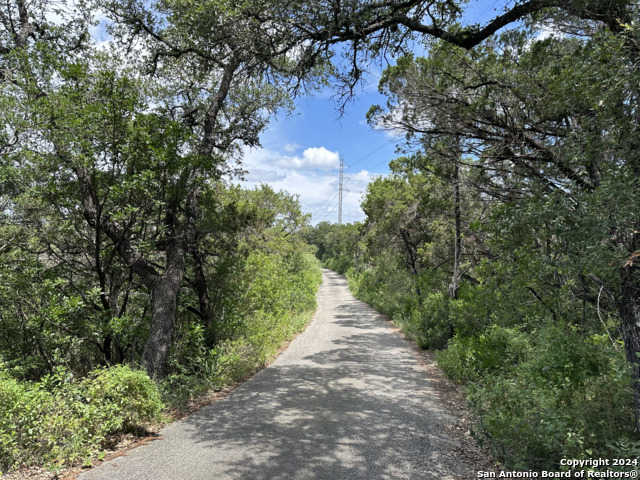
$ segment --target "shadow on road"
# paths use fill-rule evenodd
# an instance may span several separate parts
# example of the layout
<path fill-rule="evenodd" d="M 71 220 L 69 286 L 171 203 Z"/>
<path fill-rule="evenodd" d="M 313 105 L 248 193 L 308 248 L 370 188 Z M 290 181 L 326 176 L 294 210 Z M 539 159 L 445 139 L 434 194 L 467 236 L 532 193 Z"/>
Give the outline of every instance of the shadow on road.
<path fill-rule="evenodd" d="M 428 390 L 424 373 L 400 336 L 392 333 L 378 314 L 360 302 L 350 301 L 338 305 L 333 322 L 345 331 L 345 335 L 331 341 L 332 347 L 306 356 L 296 364 L 275 365 L 257 375 L 250 383 L 250 388 L 241 387 L 225 400 L 209 406 L 186 420 L 195 441 L 223 451 L 226 472 L 236 478 L 265 479 L 315 478 L 319 479 L 434 478 L 465 478 L 446 476 L 460 468 L 453 459 L 441 453 L 455 448 L 442 426 L 452 420 L 439 406 L 434 391 Z M 329 284 L 344 285 L 339 277 L 331 280 Z"/>
<path fill-rule="evenodd" d="M 345 278 L 325 270 L 325 281 L 318 294 L 319 308 L 314 321 L 271 366 L 240 386 L 229 396 L 164 429 L 163 439 L 131 452 L 131 456 L 118 458 L 82 475 L 85 479 L 160 480 L 375 480 L 381 479 L 460 480 L 475 476 L 456 454 L 462 450 L 445 427 L 456 419 L 443 410 L 437 389 L 432 388 L 425 371 L 402 336 L 395 333 L 383 317 L 347 293 Z"/>

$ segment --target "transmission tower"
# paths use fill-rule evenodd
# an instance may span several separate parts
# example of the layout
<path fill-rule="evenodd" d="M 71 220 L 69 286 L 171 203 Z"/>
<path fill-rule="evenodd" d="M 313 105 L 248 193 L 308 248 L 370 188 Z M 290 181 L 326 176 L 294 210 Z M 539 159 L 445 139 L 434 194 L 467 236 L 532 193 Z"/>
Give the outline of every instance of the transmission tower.
<path fill-rule="evenodd" d="M 339 189 L 338 204 L 339 202 L 338 209 L 338 224 L 342 224 L 342 213 L 343 191 L 343 183 L 344 163 L 342 157 L 340 157 L 339 176 Z"/>

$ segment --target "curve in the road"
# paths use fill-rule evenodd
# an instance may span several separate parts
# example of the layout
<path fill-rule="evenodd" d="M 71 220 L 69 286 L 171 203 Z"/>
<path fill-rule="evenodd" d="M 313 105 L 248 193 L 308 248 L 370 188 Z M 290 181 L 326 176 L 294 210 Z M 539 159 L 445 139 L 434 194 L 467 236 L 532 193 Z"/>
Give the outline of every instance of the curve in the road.
<path fill-rule="evenodd" d="M 343 277 L 325 269 L 318 297 L 318 309 L 310 325 L 273 364 L 236 389 L 232 394 L 163 429 L 161 439 L 140 447 L 81 475 L 81 480 L 224 480 L 228 479 L 275 480 L 313 479 L 318 480 L 359 479 L 465 479 L 474 477 L 473 472 L 454 454 L 458 445 L 444 427 L 455 419 L 440 403 L 422 365 L 409 345 L 381 315 L 351 295 Z"/>

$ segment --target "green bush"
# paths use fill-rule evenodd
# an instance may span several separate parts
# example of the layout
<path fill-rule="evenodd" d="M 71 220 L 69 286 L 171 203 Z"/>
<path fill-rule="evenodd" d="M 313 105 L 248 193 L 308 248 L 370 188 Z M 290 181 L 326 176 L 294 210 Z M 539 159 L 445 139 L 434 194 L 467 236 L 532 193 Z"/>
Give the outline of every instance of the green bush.
<path fill-rule="evenodd" d="M 397 317 L 402 319 L 406 316 L 407 306 L 415 303 L 412 299 L 415 293 L 414 287 L 407 273 L 397 269 L 393 263 L 381 262 L 374 267 L 371 267 L 358 272 L 352 270 L 348 272 L 349 285 L 351 290 L 356 297 L 370 304 L 377 310 L 393 318 Z M 394 261 L 389 258 L 389 262 Z"/>
<path fill-rule="evenodd" d="M 213 384 L 220 387 L 231 384 L 244 378 L 251 374 L 258 366 L 259 360 L 259 356 L 252 344 L 248 342 L 246 338 L 238 338 L 238 339 L 225 341 L 212 350 L 212 355 L 214 359 L 214 369 L 212 381 Z"/>
<path fill-rule="evenodd" d="M 443 348 L 452 334 L 453 328 L 449 313 L 451 300 L 446 295 L 441 292 L 431 292 L 423 298 L 421 303 L 413 310 L 410 323 L 408 325 L 408 330 L 412 336 L 422 348 Z"/>
<path fill-rule="evenodd" d="M 114 367 L 99 369 L 92 372 L 87 379 L 83 380 L 81 388 L 86 392 L 85 397 L 90 404 L 99 405 L 104 412 L 109 411 L 110 425 L 110 433 L 137 426 L 156 419 L 162 410 L 163 406 L 157 385 L 141 370 L 134 370 L 125 365 L 114 366 Z"/>
<path fill-rule="evenodd" d="M 302 330 L 309 321 L 313 312 L 309 310 L 302 313 L 295 314 L 291 313 L 278 317 L 268 316 L 262 313 L 253 317 L 253 323 L 248 335 L 232 340 L 223 341 L 210 352 L 212 366 L 212 373 L 209 379 L 210 384 L 217 388 L 234 383 L 243 379 L 250 375 L 270 361 L 277 353 L 282 343 L 289 339 Z"/>
<path fill-rule="evenodd" d="M 439 365 L 449 377 L 460 383 L 476 380 L 486 375 L 492 374 L 505 368 L 512 368 L 524 359 L 530 348 L 530 344 L 526 335 L 516 329 L 492 325 L 477 336 L 465 337 L 457 335 L 449 341 L 448 348 L 437 353 L 436 357 Z"/>
<path fill-rule="evenodd" d="M 25 401 L 27 394 L 25 386 L 9 376 L 5 373 L 0 371 L 0 472 L 5 471 L 11 467 L 20 456 L 20 452 L 21 442 L 19 437 L 25 434 L 29 434 L 29 431 L 18 431 L 17 417 L 27 417 L 22 412 L 21 404 Z"/>
<path fill-rule="evenodd" d="M 224 341 L 215 347 L 212 354 L 215 358 L 216 372 L 222 378 L 216 378 L 214 383 L 226 383 L 239 380 L 258 368 L 262 367 L 278 350 L 282 342 L 290 338 L 304 327 L 316 305 L 315 295 L 321 280 L 321 276 L 318 261 L 309 254 L 295 252 L 286 257 L 254 251 L 247 260 L 246 273 L 249 280 L 244 295 L 244 300 L 247 306 L 243 316 L 241 328 L 237 329 L 235 336 Z"/>
<path fill-rule="evenodd" d="M 94 370 L 89 376 L 81 381 L 75 381 L 67 371 L 61 368 L 37 383 L 20 382 L 10 377 L 6 373 L 0 374 L 0 470 L 5 471 L 21 465 L 48 464 L 62 465 L 77 463 L 95 454 L 110 435 L 141 426 L 146 422 L 156 419 L 162 408 L 158 389 L 145 373 L 124 366 Z"/>
<path fill-rule="evenodd" d="M 326 267 L 336 272 L 341 274 L 345 274 L 353 265 L 353 260 L 352 256 L 346 255 L 340 255 L 340 256 L 327 259 L 325 263 Z"/>
<path fill-rule="evenodd" d="M 597 335 L 585 338 L 571 329 L 547 326 L 533 336 L 533 344 L 524 361 L 512 366 L 505 362 L 489 370 L 469 387 L 471 405 L 479 417 L 478 430 L 482 438 L 488 439 L 496 455 L 510 468 L 557 469 L 560 458 L 611 457 L 615 454 L 614 444 L 626 438 L 632 439 L 632 397 L 630 381 L 623 355 L 612 348 L 607 339 Z"/>
<path fill-rule="evenodd" d="M 169 364 L 171 372 L 177 375 L 182 375 L 200 377 L 206 377 L 208 366 L 208 350 L 205 338 L 205 328 L 199 323 L 185 323 L 179 326 L 176 338 L 171 350 Z"/>

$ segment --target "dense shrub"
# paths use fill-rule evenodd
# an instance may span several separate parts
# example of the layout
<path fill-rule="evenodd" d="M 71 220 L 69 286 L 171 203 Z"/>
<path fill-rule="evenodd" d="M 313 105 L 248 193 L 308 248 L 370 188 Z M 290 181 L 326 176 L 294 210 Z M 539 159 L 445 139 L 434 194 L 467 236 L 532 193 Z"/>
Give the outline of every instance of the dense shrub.
<path fill-rule="evenodd" d="M 109 431 L 112 432 L 134 427 L 157 418 L 163 406 L 158 389 L 154 382 L 142 370 L 134 370 L 124 365 L 95 370 L 83 381 L 81 387 L 85 392 L 85 398 L 91 404 L 99 406 L 102 415 L 109 418 Z"/>
<path fill-rule="evenodd" d="M 0 373 L 0 470 L 5 471 L 17 466 L 45 463 L 58 465 L 71 464 L 85 459 L 96 453 L 109 436 L 126 430 L 143 426 L 147 422 L 157 419 L 163 406 L 156 386 L 144 372 L 123 366 L 94 370 L 88 377 L 77 382 L 68 371 L 60 368 L 53 374 L 36 383 L 20 382 L 4 373 Z"/>
<path fill-rule="evenodd" d="M 27 399 L 27 394 L 25 386 L 5 373 L 0 372 L 0 471 L 5 471 L 15 463 L 20 457 L 20 443 L 19 435 L 24 432 L 19 432 L 16 417 L 22 414 L 25 408 L 21 408 L 21 404 L 25 404 Z"/>
<path fill-rule="evenodd" d="M 628 419 L 632 417 L 630 381 L 622 354 L 613 348 L 606 335 L 592 335 L 586 338 L 571 328 L 547 325 L 532 333 L 526 333 L 514 328 L 508 328 L 492 325 L 484 331 L 472 336 L 456 335 L 449 343 L 448 348 L 437 354 L 438 363 L 450 377 L 459 382 L 468 383 L 471 403 L 477 414 L 477 432 L 480 438 L 486 440 L 496 455 L 510 468 L 556 470 L 560 458 L 579 458 L 595 453 L 602 457 L 615 455 L 615 445 L 625 438 L 625 431 L 629 441 L 633 437 Z"/>
<path fill-rule="evenodd" d="M 423 348 L 441 348 L 445 346 L 453 331 L 453 328 L 449 318 L 450 300 L 446 295 L 440 292 L 430 292 L 425 294 L 421 301 L 412 308 L 405 328 L 413 339 Z"/>
<path fill-rule="evenodd" d="M 411 299 L 416 291 L 412 289 L 412 284 L 408 279 L 406 273 L 398 270 L 393 263 L 393 259 L 389 258 L 385 261 L 360 271 L 352 269 L 348 273 L 349 285 L 355 296 L 368 303 L 381 312 L 392 318 L 398 316 L 405 317 L 407 310 L 407 305 L 415 301 Z"/>
<path fill-rule="evenodd" d="M 437 359 L 438 363 L 448 376 L 460 383 L 477 380 L 486 375 L 493 374 L 507 368 L 512 368 L 525 358 L 530 349 L 529 338 L 518 330 L 492 325 L 483 332 L 476 336 L 464 337 L 457 335 L 449 341 L 448 348 L 437 353 Z"/>
<path fill-rule="evenodd" d="M 246 377 L 254 372 L 260 362 L 260 356 L 253 345 L 245 338 L 240 338 L 233 340 L 228 340 L 223 342 L 212 351 L 215 366 L 213 372 L 212 383 L 217 386 L 222 386 L 230 384 Z"/>

